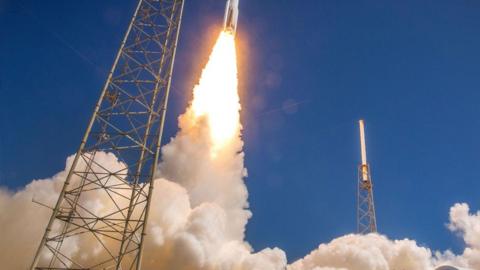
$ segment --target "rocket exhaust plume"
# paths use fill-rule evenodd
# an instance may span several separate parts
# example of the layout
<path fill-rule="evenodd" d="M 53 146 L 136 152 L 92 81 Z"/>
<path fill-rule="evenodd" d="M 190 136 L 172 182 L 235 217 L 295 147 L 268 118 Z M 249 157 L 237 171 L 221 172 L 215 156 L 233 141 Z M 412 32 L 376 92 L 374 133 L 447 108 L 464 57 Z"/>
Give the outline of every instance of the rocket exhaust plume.
<path fill-rule="evenodd" d="M 223 147 L 238 133 L 240 128 L 239 119 L 239 114 L 240 106 L 237 88 L 238 84 L 237 73 L 237 65 L 234 38 L 233 34 L 223 31 L 220 35 L 214 47 L 209 60 L 205 68 L 202 73 L 199 83 L 194 89 L 192 107 L 195 118 L 205 116 L 208 120 L 208 125 L 210 129 L 213 156 Z"/>

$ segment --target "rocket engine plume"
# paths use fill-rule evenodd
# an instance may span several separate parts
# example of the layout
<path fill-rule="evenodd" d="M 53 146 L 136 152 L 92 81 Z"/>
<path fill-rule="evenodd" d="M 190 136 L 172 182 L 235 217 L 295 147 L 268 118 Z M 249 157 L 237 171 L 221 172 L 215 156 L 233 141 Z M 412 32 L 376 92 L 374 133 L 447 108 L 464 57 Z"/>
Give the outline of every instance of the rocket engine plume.
<path fill-rule="evenodd" d="M 223 31 L 220 35 L 214 47 L 209 60 L 202 73 L 199 83 L 194 89 L 192 107 L 195 117 L 206 117 L 210 130 L 213 155 L 228 143 L 240 130 L 239 117 L 240 106 L 237 88 L 238 84 L 237 73 L 237 65 L 235 47 L 235 43 L 233 34 Z"/>

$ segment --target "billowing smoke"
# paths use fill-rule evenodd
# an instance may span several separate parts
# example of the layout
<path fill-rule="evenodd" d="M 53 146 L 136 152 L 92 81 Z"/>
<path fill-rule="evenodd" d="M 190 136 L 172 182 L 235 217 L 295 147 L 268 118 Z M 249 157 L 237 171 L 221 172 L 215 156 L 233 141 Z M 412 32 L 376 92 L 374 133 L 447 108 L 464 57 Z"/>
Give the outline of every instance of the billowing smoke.
<path fill-rule="evenodd" d="M 401 240 L 391 240 L 384 236 L 378 234 L 358 235 L 348 235 L 337 238 L 327 244 L 320 244 L 318 248 L 302 259 L 295 262 L 289 266 L 289 270 L 340 270 L 344 269 L 353 270 L 392 270 L 397 269 L 420 270 L 431 270 L 440 265 L 454 265 L 465 269 L 480 270 L 480 211 L 472 214 L 467 203 L 458 203 L 451 207 L 448 228 L 453 232 L 458 232 L 465 242 L 466 246 L 462 255 L 456 255 L 449 250 L 442 252 L 433 252 L 428 248 L 419 246 L 415 241 L 407 239 Z"/>
<path fill-rule="evenodd" d="M 406 239 L 404 240 L 389 240 L 384 236 L 376 234 L 370 234 L 366 235 L 347 235 L 336 239 L 327 244 L 321 244 L 316 250 L 312 252 L 304 258 L 292 264 L 290 270 L 318 270 L 335 269 L 362 270 L 366 269 L 375 270 L 403 269 L 414 270 L 423 270 L 432 269 L 431 260 L 431 253 L 429 249 L 423 247 L 419 247 L 414 241 Z"/>
<path fill-rule="evenodd" d="M 168 270 L 284 270 L 425 270 L 429 270 L 438 265 L 449 263 L 472 269 L 480 270 L 480 213 L 470 214 L 467 204 L 457 204 L 451 207 L 449 229 L 462 236 L 466 244 L 463 254 L 455 255 L 451 252 L 432 252 L 429 248 L 418 246 L 414 240 L 391 240 L 384 236 L 376 234 L 343 236 L 323 244 L 302 259 L 287 266 L 285 253 L 277 248 L 269 248 L 255 252 L 245 240 L 245 227 L 252 214 L 248 208 L 248 193 L 244 181 L 247 174 L 244 164 L 243 143 L 241 139 L 241 127 L 238 114 L 240 107 L 236 90 L 236 65 L 233 40 L 223 36 L 223 44 L 215 48 L 211 58 L 194 93 L 195 101 L 179 119 L 179 132 L 162 150 L 162 160 L 157 173 L 145 245 L 144 264 L 145 269 Z M 32 199 L 50 206 L 54 205 L 72 162 L 72 157 L 68 157 L 65 170 L 48 179 L 35 180 L 19 191 L 0 190 L 0 261 L 2 269 L 26 269 L 31 261 L 51 212 L 48 208 L 32 204 Z M 87 251 L 81 249 L 79 242 L 68 242 L 68 252 L 79 261 L 87 261 L 96 255 L 95 247 Z M 124 166 L 113 154 L 99 152 L 95 157 L 96 161 L 104 167 L 113 170 Z M 100 212 L 111 207 L 110 200 L 99 195 L 88 199 Z M 220 117 L 217 110 L 231 110 Z M 228 133 L 219 128 L 228 123 Z M 228 72 L 218 77 L 218 72 Z M 205 96 L 216 97 L 216 101 Z M 210 104 L 212 100 L 219 104 Z M 222 89 L 227 84 L 229 89 Z"/>
<path fill-rule="evenodd" d="M 449 222 L 448 227 L 450 231 L 457 233 L 462 237 L 465 243 L 466 247 L 461 255 L 456 255 L 449 251 L 448 250 L 442 253 L 438 252 L 436 254 L 436 258 L 439 262 L 452 264 L 458 266 L 477 270 L 480 269 L 480 210 L 476 213 L 470 213 L 470 207 L 465 203 L 458 203 L 450 208 Z"/>

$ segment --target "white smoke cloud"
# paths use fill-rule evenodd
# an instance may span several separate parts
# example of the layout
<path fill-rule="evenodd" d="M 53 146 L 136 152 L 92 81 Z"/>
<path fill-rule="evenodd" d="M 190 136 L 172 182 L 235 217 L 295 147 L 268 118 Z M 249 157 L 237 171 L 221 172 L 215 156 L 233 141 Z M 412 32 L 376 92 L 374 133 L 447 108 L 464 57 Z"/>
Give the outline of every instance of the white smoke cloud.
<path fill-rule="evenodd" d="M 0 261 L 6 269 L 26 269 L 31 260 L 43 233 L 46 225 L 51 214 L 51 210 L 33 203 L 32 199 L 47 206 L 53 206 L 56 202 L 70 167 L 73 161 L 73 155 L 66 160 L 65 170 L 48 179 L 34 180 L 23 189 L 16 192 L 11 192 L 4 189 L 0 189 L 0 251 Z M 87 239 L 81 239 L 89 242 L 79 242 L 80 239 L 73 237 L 64 242 L 68 256 L 78 256 L 79 259 L 86 260 L 95 256 L 99 248 Z M 106 200 L 105 195 L 99 190 L 80 199 L 86 204 L 90 205 L 89 209 L 99 214 L 106 211 L 110 211 L 113 207 L 110 200 Z M 118 161 L 114 155 L 100 152 L 96 155 L 95 159 L 105 167 L 114 170 L 119 170 L 126 167 L 124 164 Z M 80 252 L 79 247 L 85 245 L 91 246 L 89 250 Z M 98 172 L 106 171 L 98 166 L 94 166 L 94 170 Z M 72 177 L 72 184 L 79 180 L 78 177 Z M 81 161 L 78 166 L 86 166 Z M 55 227 L 51 230 L 56 231 L 60 229 Z M 49 259 L 45 255 L 42 259 Z"/>
<path fill-rule="evenodd" d="M 367 269 L 372 270 L 405 269 L 412 270 L 425 270 L 432 269 L 431 260 L 431 251 L 423 247 L 419 247 L 413 240 L 390 240 L 384 236 L 377 234 L 369 234 L 367 235 L 348 235 L 335 239 L 327 244 L 321 244 L 316 250 L 312 252 L 304 258 L 292 264 L 289 268 L 291 270 L 320 270 L 333 269 L 338 270 L 342 269 L 355 270 L 363 270 Z"/>
<path fill-rule="evenodd" d="M 192 111 L 188 110 L 185 114 L 179 117 L 180 132 L 162 150 L 162 160 L 157 176 L 162 179 L 156 181 L 151 213 L 150 234 L 156 234 L 154 242 L 150 244 L 146 259 L 152 269 L 266 269 L 282 269 L 286 264 L 286 256 L 279 248 L 268 249 L 252 254 L 252 248 L 244 241 L 245 227 L 252 213 L 248 210 L 248 194 L 244 181 L 246 174 L 243 161 L 242 142 L 239 134 L 225 147 L 212 158 L 209 132 L 206 119 L 192 117 Z"/>
<path fill-rule="evenodd" d="M 466 244 L 470 247 L 476 249 L 480 249 L 480 211 L 474 214 L 470 214 L 470 209 L 467 203 L 456 203 L 450 210 L 450 222 L 448 226 L 449 229 L 454 232 L 459 232 L 462 236 Z"/>
<path fill-rule="evenodd" d="M 448 250 L 442 253 L 437 252 L 437 261 L 441 263 L 457 265 L 461 267 L 467 267 L 476 270 L 480 269 L 480 211 L 471 214 L 470 211 L 469 205 L 465 203 L 457 203 L 450 208 L 449 218 L 450 222 L 447 226 L 450 231 L 457 233 L 461 236 L 465 243 L 466 247 L 461 255 L 456 255 L 452 252 Z"/>
<path fill-rule="evenodd" d="M 471 214 L 469 207 L 466 203 L 458 203 L 451 207 L 448 227 L 451 231 L 459 234 L 465 242 L 466 246 L 462 254 L 458 255 L 449 250 L 443 252 L 437 251 L 432 253 L 430 249 L 418 245 L 415 241 L 406 239 L 402 240 L 391 240 L 384 236 L 376 234 L 360 235 L 348 235 L 337 238 L 327 244 L 322 244 L 303 259 L 299 260 L 288 266 L 289 270 L 339 270 L 343 269 L 354 270 L 391 270 L 395 269 L 422 270 L 430 270 L 442 265 L 455 265 L 459 269 L 480 270 L 480 211 Z"/>
<path fill-rule="evenodd" d="M 190 110 L 179 118 L 180 131 L 174 139 L 162 149 L 163 157 L 156 180 L 149 220 L 144 258 L 144 266 L 148 269 L 206 269 L 246 269 L 283 269 L 286 264 L 286 257 L 283 251 L 277 248 L 263 250 L 257 253 L 252 253 L 252 248 L 244 239 L 245 227 L 252 213 L 248 210 L 248 193 L 243 180 L 247 173 L 243 165 L 242 143 L 239 133 L 230 144 L 212 158 L 209 146 L 210 137 L 205 119 L 193 120 Z M 34 181 L 18 192 L 0 191 L 0 226 L 1 244 L 0 260 L 7 269 L 25 269 L 29 264 L 51 213 L 50 209 L 32 203 L 32 198 L 47 205 L 54 206 L 74 156 L 68 158 L 65 170 L 48 179 Z M 85 262 L 95 257 L 97 246 L 87 252 L 80 247 L 88 246 L 92 248 L 92 243 L 80 243 L 74 238 L 65 242 L 70 255 L 80 262 Z M 114 207 L 106 194 L 96 193 L 82 200 L 98 213 L 107 212 Z M 121 170 L 125 166 L 112 154 L 98 152 L 94 159 L 102 166 L 111 170 Z M 97 167 L 95 171 L 104 170 Z"/>

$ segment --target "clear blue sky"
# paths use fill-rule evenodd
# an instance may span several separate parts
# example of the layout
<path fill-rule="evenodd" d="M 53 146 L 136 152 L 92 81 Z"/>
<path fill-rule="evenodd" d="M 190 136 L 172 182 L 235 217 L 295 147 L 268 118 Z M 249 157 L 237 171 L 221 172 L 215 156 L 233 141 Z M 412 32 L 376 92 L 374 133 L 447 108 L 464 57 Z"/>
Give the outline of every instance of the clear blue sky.
<path fill-rule="evenodd" d="M 393 238 L 409 237 L 434 249 L 462 249 L 462 242 L 445 229 L 449 207 L 456 202 L 468 202 L 474 210 L 480 209 L 480 2 L 463 0 L 343 1 L 241 0 L 238 39 L 245 147 L 251 208 L 254 214 L 248 226 L 247 239 L 257 250 L 267 246 L 279 246 L 287 252 L 290 260 L 301 257 L 319 244 L 355 230 L 355 183 L 359 155 L 356 120 L 366 118 L 369 157 L 372 168 L 379 231 Z M 49 177 L 64 168 L 65 158 L 75 151 L 132 13 L 136 1 L 64 1 L 2 0 L 0 7 L 0 185 L 16 190 L 34 179 Z M 186 4 L 168 117 L 167 136 L 171 137 L 176 132 L 176 118 L 184 109 L 191 95 L 191 90 L 205 62 L 223 18 L 224 0 L 189 0 Z"/>

